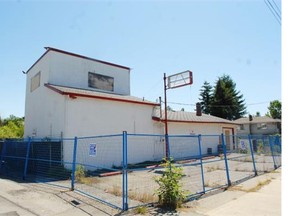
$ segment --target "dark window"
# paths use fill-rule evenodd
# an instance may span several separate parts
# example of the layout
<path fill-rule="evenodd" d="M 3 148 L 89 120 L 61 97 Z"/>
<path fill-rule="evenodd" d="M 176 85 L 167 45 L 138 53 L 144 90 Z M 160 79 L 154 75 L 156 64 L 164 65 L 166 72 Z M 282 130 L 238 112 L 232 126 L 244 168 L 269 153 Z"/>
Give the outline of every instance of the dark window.
<path fill-rule="evenodd" d="M 114 78 L 112 77 L 107 76 L 90 72 L 88 74 L 88 85 L 89 87 L 98 89 L 108 91 L 114 91 Z"/>

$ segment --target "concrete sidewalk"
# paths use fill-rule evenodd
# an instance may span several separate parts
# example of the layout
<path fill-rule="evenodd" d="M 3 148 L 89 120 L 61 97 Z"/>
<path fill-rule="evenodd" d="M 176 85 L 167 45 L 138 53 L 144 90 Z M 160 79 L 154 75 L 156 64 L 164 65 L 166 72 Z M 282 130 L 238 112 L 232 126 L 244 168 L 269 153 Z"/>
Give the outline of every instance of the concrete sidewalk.
<path fill-rule="evenodd" d="M 249 215 L 258 216 L 281 216 L 281 168 L 278 170 L 258 176 L 233 187 L 230 188 L 224 192 L 219 193 L 190 203 L 190 211 L 184 210 L 179 215 L 192 215 L 215 216 L 251 216 Z"/>

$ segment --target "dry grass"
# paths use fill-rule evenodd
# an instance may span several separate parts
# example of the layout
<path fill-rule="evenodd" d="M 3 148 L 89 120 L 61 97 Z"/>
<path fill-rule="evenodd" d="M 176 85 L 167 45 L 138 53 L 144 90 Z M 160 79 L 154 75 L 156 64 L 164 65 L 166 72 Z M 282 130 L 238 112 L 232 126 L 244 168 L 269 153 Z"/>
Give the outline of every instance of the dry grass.
<path fill-rule="evenodd" d="M 99 179 L 95 177 L 82 177 L 78 179 L 78 182 L 84 184 L 88 185 L 92 185 L 100 182 L 100 179 Z"/>
<path fill-rule="evenodd" d="M 206 167 L 206 172 L 212 172 L 216 170 L 220 170 L 220 169 L 219 165 L 216 166 Z"/>
<path fill-rule="evenodd" d="M 267 180 L 259 181 L 257 185 L 252 188 L 248 189 L 244 189 L 240 186 L 234 186 L 229 188 L 228 190 L 232 191 L 236 191 L 251 192 L 256 192 L 260 190 L 263 186 L 268 185 L 271 181 L 271 179 L 265 179 Z"/>
<path fill-rule="evenodd" d="M 114 185 L 112 186 L 114 187 L 105 190 L 105 192 L 110 193 L 116 196 L 122 196 L 122 191 L 121 187 Z"/>
<path fill-rule="evenodd" d="M 266 179 L 266 180 L 258 182 L 258 184 L 254 187 L 246 191 L 249 192 L 256 192 L 262 188 L 263 186 L 268 185 L 271 181 L 271 179 Z"/>
<path fill-rule="evenodd" d="M 135 200 L 145 203 L 156 202 L 158 201 L 158 198 L 154 195 L 150 193 L 145 193 L 147 192 L 142 193 L 131 191 L 128 194 L 129 198 Z"/>
<path fill-rule="evenodd" d="M 139 192 L 129 191 L 128 193 L 128 197 L 133 200 L 136 200 L 144 203 L 157 202 L 158 200 L 158 198 L 154 195 L 150 193 L 143 193 Z M 112 186 L 114 187 L 105 190 L 105 192 L 110 193 L 116 196 L 122 196 L 122 188 L 118 186 L 114 185 Z"/>

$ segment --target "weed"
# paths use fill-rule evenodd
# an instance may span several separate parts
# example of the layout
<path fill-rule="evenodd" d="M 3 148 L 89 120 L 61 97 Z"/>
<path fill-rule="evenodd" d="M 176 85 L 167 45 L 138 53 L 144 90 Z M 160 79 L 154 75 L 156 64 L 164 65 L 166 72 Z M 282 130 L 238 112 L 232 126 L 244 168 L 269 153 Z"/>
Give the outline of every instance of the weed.
<path fill-rule="evenodd" d="M 180 181 L 183 176 L 183 169 L 179 167 L 176 167 L 171 161 L 174 159 L 170 158 L 163 160 L 166 162 L 162 165 L 166 168 L 165 169 L 161 177 L 155 178 L 155 182 L 159 185 L 159 188 L 154 192 L 158 195 L 159 201 L 160 206 L 164 207 L 168 207 L 172 209 L 176 209 L 177 207 L 181 207 L 182 204 L 186 198 L 186 195 L 184 190 L 182 190 L 182 186 L 180 183 Z"/>
<path fill-rule="evenodd" d="M 75 172 L 75 178 L 76 182 L 80 182 L 81 184 L 82 180 L 86 177 L 86 171 L 84 166 L 82 165 L 77 165 Z"/>
<path fill-rule="evenodd" d="M 134 210 L 135 215 L 136 214 L 140 214 L 143 215 L 147 213 L 148 211 L 146 206 L 140 206 L 138 207 Z"/>

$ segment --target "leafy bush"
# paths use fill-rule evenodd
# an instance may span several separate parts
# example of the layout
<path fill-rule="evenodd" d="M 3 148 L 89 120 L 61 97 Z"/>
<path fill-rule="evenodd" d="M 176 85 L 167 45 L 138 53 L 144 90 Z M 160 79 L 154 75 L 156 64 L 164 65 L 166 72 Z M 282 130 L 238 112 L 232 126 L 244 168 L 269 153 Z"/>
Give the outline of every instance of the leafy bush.
<path fill-rule="evenodd" d="M 178 207 L 181 207 L 182 203 L 185 201 L 186 197 L 185 191 L 182 188 L 182 184 L 181 186 L 180 181 L 183 175 L 183 169 L 180 167 L 176 167 L 171 161 L 171 157 L 169 161 L 169 159 L 165 159 L 165 163 L 163 164 L 165 168 L 165 170 L 162 175 L 161 177 L 155 178 L 156 183 L 159 185 L 159 188 L 154 192 L 158 195 L 159 201 L 160 206 L 175 209 Z"/>

